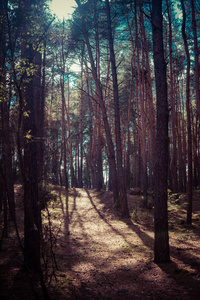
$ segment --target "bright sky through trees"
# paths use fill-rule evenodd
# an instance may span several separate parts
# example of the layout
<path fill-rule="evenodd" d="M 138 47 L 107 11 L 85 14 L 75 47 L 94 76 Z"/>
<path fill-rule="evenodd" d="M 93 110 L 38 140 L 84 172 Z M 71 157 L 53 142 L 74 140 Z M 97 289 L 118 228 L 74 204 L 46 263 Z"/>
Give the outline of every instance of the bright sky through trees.
<path fill-rule="evenodd" d="M 74 9 L 75 5 L 76 7 L 76 2 L 73 0 L 52 0 L 49 4 L 49 6 L 53 14 L 54 14 L 60 19 L 66 18 L 67 19 L 71 17 L 69 16 L 73 13 Z"/>

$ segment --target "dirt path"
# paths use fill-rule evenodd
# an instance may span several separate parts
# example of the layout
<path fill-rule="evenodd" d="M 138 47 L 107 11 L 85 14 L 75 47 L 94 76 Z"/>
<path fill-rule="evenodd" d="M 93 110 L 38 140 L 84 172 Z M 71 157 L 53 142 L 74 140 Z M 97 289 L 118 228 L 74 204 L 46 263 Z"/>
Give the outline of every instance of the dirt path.
<path fill-rule="evenodd" d="M 190 269 L 186 272 L 182 267 L 178 265 L 178 258 L 172 258 L 172 263 L 167 265 L 159 266 L 153 263 L 153 228 L 151 223 L 148 227 L 129 221 L 121 221 L 113 212 L 112 196 L 108 193 L 97 193 L 93 190 L 75 189 L 71 199 L 67 210 L 65 197 L 60 196 L 60 204 L 62 208 L 62 215 L 59 210 L 55 213 L 61 220 L 69 215 L 69 225 L 66 221 L 58 243 L 57 254 L 59 258 L 63 262 L 61 268 L 63 272 L 59 275 L 64 277 L 63 284 L 66 278 L 65 272 L 73 278 L 73 285 L 74 293 L 70 296 L 74 299 L 170 299 L 180 299 L 184 300 L 199 299 L 200 285 L 200 276 L 195 271 Z M 67 299 L 65 292 L 58 299 Z"/>
<path fill-rule="evenodd" d="M 195 213 L 194 216 L 194 224 L 191 228 L 181 224 L 186 214 L 185 201 L 181 198 L 178 205 L 169 205 L 170 246 L 171 254 L 171 263 L 157 266 L 153 261 L 153 210 L 140 210 L 141 196 L 128 196 L 129 207 L 133 218 L 126 220 L 122 220 L 115 214 L 111 193 L 103 191 L 98 193 L 94 190 L 75 189 L 68 192 L 63 188 L 52 186 L 50 191 L 55 194 L 55 199 L 50 201 L 47 209 L 43 211 L 43 235 L 45 242 L 41 247 L 43 268 L 51 300 L 138 300 L 154 299 L 161 300 L 198 300 L 200 293 L 200 191 L 194 202 Z M 23 271 L 23 257 L 17 241 L 15 229 L 11 226 L 8 239 L 4 239 L 0 253 L 0 300 L 42 300 L 43 296 L 39 281 Z M 23 241 L 23 213 L 22 190 L 20 186 L 16 186 L 16 197 L 17 217 L 21 240 Z M 49 212 L 51 218 L 47 218 Z M 54 268 L 57 263 L 58 269 Z M 49 220 L 51 225 L 51 231 L 49 225 Z"/>

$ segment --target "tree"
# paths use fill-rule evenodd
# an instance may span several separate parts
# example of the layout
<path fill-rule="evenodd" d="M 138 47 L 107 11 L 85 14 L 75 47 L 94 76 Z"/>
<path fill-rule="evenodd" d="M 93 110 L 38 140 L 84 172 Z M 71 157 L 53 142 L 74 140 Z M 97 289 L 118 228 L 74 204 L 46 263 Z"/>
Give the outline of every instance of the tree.
<path fill-rule="evenodd" d="M 144 56 L 142 51 L 142 66 L 140 66 L 140 59 L 139 50 L 138 35 L 137 6 L 135 0 L 135 25 L 136 31 L 135 36 L 136 34 L 135 40 L 136 44 L 137 58 L 138 79 L 138 81 L 139 88 L 138 88 L 140 104 L 139 108 L 141 117 L 141 131 L 140 129 L 141 134 L 140 138 L 141 142 L 141 156 L 142 162 L 141 166 L 142 172 L 142 184 L 144 199 L 144 204 L 143 202 L 144 207 L 147 207 L 147 184 L 148 186 L 147 177 L 147 167 L 146 146 L 146 115 L 145 106 L 144 101 L 145 103 L 144 86 L 144 73 L 142 70 L 144 67 Z"/>
<path fill-rule="evenodd" d="M 146 109 L 146 115 L 148 110 L 149 111 L 149 115 L 147 115 L 148 122 L 150 134 L 148 141 L 149 161 L 149 185 L 150 187 L 154 187 L 154 171 L 155 149 L 155 110 L 153 100 L 152 85 L 151 68 L 150 70 L 149 54 L 146 33 L 144 23 L 144 19 L 143 15 L 142 8 L 140 8 L 140 15 L 141 31 L 141 35 L 143 47 L 142 48 L 144 52 L 145 62 L 145 66 L 143 66 L 143 74 L 146 70 L 146 74 L 144 75 L 146 83 L 146 100 L 148 103 L 148 109 Z"/>
<path fill-rule="evenodd" d="M 171 159 L 170 166 L 172 181 L 172 191 L 175 193 L 179 192 L 178 191 L 178 186 L 177 167 L 177 159 L 176 132 L 176 125 L 175 106 L 174 87 L 173 69 L 172 60 L 172 30 L 171 15 L 170 6 L 168 2 L 168 0 L 166 0 L 167 9 L 169 26 L 169 53 L 170 77 L 170 85 L 169 83 L 170 89 L 171 111 L 171 117 L 172 137 L 172 147 L 173 147 L 172 151 L 172 155 Z"/>
<path fill-rule="evenodd" d="M 6 87 L 6 52 L 7 48 L 5 47 L 7 36 L 6 38 L 7 18 L 7 7 L 8 1 L 2 1 L 1 3 L 0 26 L 1 26 L 0 30 L 1 34 L 0 43 L 0 72 L 1 92 L 0 106 L 1 110 L 2 139 L 2 153 L 3 165 L 1 171 L 3 174 L 3 178 L 4 182 L 3 186 L 6 197 L 3 205 L 7 206 L 7 201 L 8 201 L 10 212 L 10 216 L 13 221 L 16 222 L 15 210 L 14 191 L 14 186 L 12 164 L 12 150 L 10 120 L 10 102 L 11 100 L 9 96 L 8 87 Z M 5 207 L 5 212 L 7 208 Z"/>
<path fill-rule="evenodd" d="M 169 250 L 168 221 L 167 201 L 168 161 L 168 111 L 167 90 L 166 69 L 166 65 L 164 57 L 163 36 L 162 13 L 162 0 L 152 0 L 152 21 L 153 43 L 154 64 L 156 87 L 157 109 L 156 138 L 156 150 L 155 173 L 155 199 L 154 222 L 155 237 L 154 248 L 154 259 L 156 263 L 165 263 L 170 261 Z"/>
<path fill-rule="evenodd" d="M 118 184 L 117 175 L 115 158 L 115 154 L 114 145 L 112 139 L 111 132 L 108 120 L 107 113 L 103 96 L 103 93 L 101 83 L 98 78 L 97 69 L 95 65 L 93 56 L 92 49 L 89 39 L 88 34 L 86 27 L 86 22 L 83 15 L 83 12 L 80 10 L 84 8 L 81 5 L 80 1 L 77 0 L 78 7 L 80 11 L 81 15 L 81 28 L 85 41 L 87 48 L 88 53 L 91 66 L 91 69 L 95 84 L 98 97 L 98 104 L 100 105 L 102 112 L 102 116 L 104 124 L 108 149 L 109 157 L 108 157 L 110 162 L 111 170 L 112 186 L 114 202 L 118 204 L 119 198 Z"/>
<path fill-rule="evenodd" d="M 21 37 L 22 42 L 21 45 L 21 54 L 22 62 L 25 66 L 25 71 L 23 81 L 23 89 L 22 94 L 24 105 L 25 116 L 23 120 L 24 144 L 24 152 L 23 169 L 22 173 L 24 174 L 23 178 L 24 190 L 24 231 L 25 235 L 24 246 L 24 261 L 26 268 L 32 272 L 39 272 L 40 268 L 40 234 L 41 228 L 38 203 L 38 184 L 37 177 L 38 173 L 37 164 L 37 156 L 36 133 L 36 125 L 34 101 L 34 84 L 33 86 L 34 75 L 31 71 L 31 63 L 33 63 L 34 52 L 33 47 L 33 40 L 32 43 L 29 36 L 30 24 L 32 20 L 31 15 L 28 21 L 26 15 L 32 11 L 30 2 L 25 0 L 21 3 L 21 9 L 23 13 L 24 21 Z"/>
<path fill-rule="evenodd" d="M 192 13 L 192 26 L 194 42 L 194 46 L 195 62 L 195 75 L 194 73 L 195 79 L 195 87 L 196 97 L 197 115 L 197 125 L 199 129 L 200 127 L 199 123 L 200 117 L 200 74 L 199 52 L 198 45 L 197 32 L 197 28 L 195 12 L 195 2 L 194 0 L 190 0 Z M 198 172 L 198 178 L 197 182 L 199 185 L 200 181 L 200 167 L 198 164 L 196 169 L 194 164 L 194 174 L 197 170 Z M 199 147 L 200 147 L 199 143 L 199 139 L 197 136 L 196 146 L 196 150 L 199 151 Z M 198 161 L 198 156 L 197 159 Z"/>
<path fill-rule="evenodd" d="M 107 24 L 108 30 L 108 35 L 110 54 L 111 67 L 112 71 L 113 85 L 114 100 L 115 122 L 115 129 L 116 143 L 117 169 L 119 186 L 120 196 L 122 215 L 122 217 L 129 217 L 129 213 L 127 201 L 126 187 L 124 179 L 125 174 L 123 169 L 122 162 L 122 149 L 120 125 L 119 101 L 118 84 L 116 67 L 115 56 L 113 41 L 111 22 L 110 9 L 109 1 L 107 0 L 106 1 Z"/>
<path fill-rule="evenodd" d="M 62 153 L 63 159 L 64 169 L 63 167 L 64 173 L 64 185 L 67 191 L 69 186 L 68 182 L 67 163 L 67 153 L 66 132 L 66 123 L 65 116 L 66 112 L 65 108 L 66 108 L 65 89 L 65 67 L 66 59 L 64 51 L 64 37 L 66 38 L 64 29 L 65 29 L 64 19 L 63 22 L 62 36 L 61 45 L 61 70 L 60 81 L 62 100 Z"/>
<path fill-rule="evenodd" d="M 187 122 L 187 132 L 188 152 L 188 173 L 187 194 L 188 205 L 187 212 L 187 224 L 191 224 L 192 222 L 192 183 L 193 179 L 192 162 L 192 140 L 191 123 L 190 102 L 190 57 L 186 34 L 185 30 L 186 22 L 186 15 L 185 8 L 183 0 L 181 0 L 181 3 L 183 14 L 182 33 L 187 61 L 186 82 L 186 102 Z"/>

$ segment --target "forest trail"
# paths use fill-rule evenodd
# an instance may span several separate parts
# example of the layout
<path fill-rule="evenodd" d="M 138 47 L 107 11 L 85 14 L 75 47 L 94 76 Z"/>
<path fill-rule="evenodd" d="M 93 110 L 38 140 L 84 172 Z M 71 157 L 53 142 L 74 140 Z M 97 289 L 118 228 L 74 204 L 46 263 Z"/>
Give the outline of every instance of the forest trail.
<path fill-rule="evenodd" d="M 60 206 L 65 219 L 70 220 L 63 225 L 65 229 L 61 232 L 56 254 L 60 262 L 62 259 L 61 278 L 65 272 L 72 278 L 74 292 L 70 299 L 169 299 L 196 299 L 198 291 L 195 290 L 199 283 L 193 277 L 189 278 L 185 278 L 187 274 L 182 274 L 182 271 L 174 262 L 164 266 L 158 266 L 153 261 L 153 223 L 147 226 L 128 220 L 120 220 L 113 211 L 112 195 L 108 192 L 100 192 L 98 193 L 94 190 L 74 189 L 70 196 L 64 197 L 64 191 L 60 196 Z M 56 209 L 57 218 L 63 219 Z M 59 299 L 67 299 L 65 295 Z"/>
<path fill-rule="evenodd" d="M 48 290 L 51 300 L 142 300 L 150 299 L 155 300 L 198 300 L 200 293 L 200 229 L 199 224 L 200 208 L 199 197 L 200 191 L 196 193 L 196 197 L 194 201 L 194 224 L 191 228 L 182 224 L 186 214 L 184 197 L 179 197 L 179 204 L 174 204 L 177 199 L 177 195 L 171 197 L 169 203 L 169 217 L 171 264 L 156 265 L 153 260 L 153 210 L 143 209 L 139 206 L 143 200 L 141 195 L 128 195 L 128 203 L 132 218 L 123 220 L 117 215 L 113 204 L 112 193 L 107 191 L 98 192 L 93 189 L 71 189 L 67 192 L 64 188 L 57 186 L 50 186 L 49 190 L 52 195 L 49 199 L 47 208 L 43 210 L 43 236 L 44 240 L 41 246 L 41 260 Z M 4 239 L 0 253 L 0 300 L 30 300 L 43 299 L 40 284 L 23 271 L 23 257 L 16 236 L 15 229 L 11 226 L 8 239 Z M 23 241 L 23 192 L 21 186 L 16 186 L 16 199 L 17 217 L 20 235 Z"/>

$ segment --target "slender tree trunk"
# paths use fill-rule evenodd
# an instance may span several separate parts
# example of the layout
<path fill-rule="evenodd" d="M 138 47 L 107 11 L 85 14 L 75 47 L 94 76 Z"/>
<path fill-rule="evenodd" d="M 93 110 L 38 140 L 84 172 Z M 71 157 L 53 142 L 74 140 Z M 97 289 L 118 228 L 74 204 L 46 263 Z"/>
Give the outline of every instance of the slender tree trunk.
<path fill-rule="evenodd" d="M 14 189 L 13 171 L 12 166 L 12 158 L 11 139 L 11 135 L 9 123 L 9 112 L 8 103 L 4 100 L 5 101 L 0 103 L 1 107 L 1 111 L 2 133 L 2 147 L 3 169 L 3 174 L 4 182 L 3 189 L 5 189 L 5 194 L 8 201 L 10 213 L 11 220 L 15 222 L 16 221 L 15 210 Z"/>
<path fill-rule="evenodd" d="M 65 111 L 65 104 L 66 106 L 65 99 L 65 95 L 64 78 L 64 74 L 62 74 L 61 77 L 61 85 L 62 103 L 62 144 L 63 162 L 63 168 L 64 174 L 63 172 L 64 178 L 64 185 L 67 191 L 69 186 L 68 184 L 68 180 L 67 163 L 67 155 L 66 150 L 67 152 L 66 135 L 66 128 Z M 62 165 L 62 162 L 61 163 Z"/>
<path fill-rule="evenodd" d="M 127 128 L 127 146 L 126 159 L 125 163 L 126 169 L 125 167 L 126 173 L 126 177 L 125 175 L 126 181 L 126 187 L 129 191 L 130 189 L 130 129 L 131 111 L 132 103 L 133 85 L 134 72 L 133 67 L 133 58 L 132 56 L 131 63 L 131 72 L 130 87 L 129 98 L 128 107 L 128 111 Z"/>
<path fill-rule="evenodd" d="M 137 118 L 137 132 L 135 135 L 135 142 L 134 140 L 135 148 L 135 152 L 137 152 L 136 156 L 135 167 L 135 179 L 136 177 L 135 185 L 136 187 L 140 187 L 141 189 L 141 168 L 142 170 L 141 163 L 141 122 L 139 106 L 139 92 L 138 88 L 139 82 L 137 79 L 138 79 L 137 69 L 135 59 L 134 61 L 135 79 L 135 89 L 136 97 L 135 102 L 136 100 Z"/>
<path fill-rule="evenodd" d="M 193 185 L 194 189 L 197 189 L 198 181 L 197 182 L 198 166 L 197 168 L 198 164 L 197 149 L 198 134 L 197 125 L 198 122 L 195 117 L 193 113 L 192 116 L 192 131 L 193 151 L 192 149 L 193 153 Z"/>
<path fill-rule="evenodd" d="M 181 3 L 183 14 L 182 33 L 185 49 L 187 59 L 187 63 L 186 84 L 186 102 L 187 122 L 187 126 L 188 146 L 188 174 L 187 195 L 188 204 L 187 213 L 187 224 L 191 224 L 192 222 L 192 196 L 193 198 L 192 191 L 193 178 L 192 163 L 192 138 L 191 127 L 190 98 L 190 56 L 187 42 L 187 38 L 185 30 L 186 22 L 186 15 L 185 8 L 183 0 L 181 0 Z"/>
<path fill-rule="evenodd" d="M 163 38 L 162 11 L 162 0 L 152 0 L 152 20 L 153 42 L 154 63 L 156 87 L 157 109 L 156 146 L 156 154 L 155 177 L 155 199 L 154 220 L 155 232 L 154 255 L 154 259 L 156 263 L 164 263 L 170 261 L 169 250 L 168 221 L 167 198 L 168 160 L 168 113 L 167 90 L 166 65 L 164 57 Z"/>
<path fill-rule="evenodd" d="M 102 116 L 104 124 L 108 149 L 109 157 L 108 156 L 110 163 L 111 169 L 112 187 L 114 202 L 117 206 L 118 205 L 119 195 L 118 182 L 116 168 L 115 156 L 115 152 L 113 143 L 111 133 L 110 127 L 108 122 L 107 113 L 104 101 L 103 96 L 102 88 L 99 79 L 98 81 L 97 71 L 94 62 L 92 51 L 87 32 L 85 28 L 85 23 L 83 19 L 82 20 L 82 29 L 87 48 L 90 61 L 91 65 L 92 74 L 95 82 L 96 88 L 98 95 L 98 99 L 102 112 Z M 79 7 L 81 6 L 80 1 L 76 0 L 77 3 Z"/>
<path fill-rule="evenodd" d="M 15 222 L 16 221 L 15 212 L 14 189 L 12 162 L 11 135 L 9 121 L 9 113 L 10 115 L 9 108 L 10 104 L 8 100 L 8 96 L 6 92 L 6 81 L 5 58 L 6 31 L 7 13 L 7 7 L 8 1 L 3 0 L 0 4 L 0 30 L 1 34 L 0 39 L 0 81 L 1 85 L 0 104 L 1 115 L 2 135 L 2 162 L 1 175 L 3 178 L 3 186 L 2 184 L 4 199 L 4 228 L 7 232 L 7 200 L 8 202 L 10 211 L 10 215 L 11 219 Z"/>
<path fill-rule="evenodd" d="M 37 147 L 37 152 L 38 172 L 38 182 L 41 181 L 43 173 L 43 124 L 44 118 L 43 120 L 44 114 L 44 107 L 42 107 L 42 91 L 41 78 L 42 76 L 41 71 L 42 61 L 42 57 L 41 53 L 36 51 L 34 54 L 33 61 L 34 66 L 36 70 L 35 71 L 35 76 L 33 77 L 34 95 L 33 94 L 34 100 L 35 119 L 36 127 Z"/>
<path fill-rule="evenodd" d="M 179 191 L 182 192 L 183 192 L 183 161 L 182 144 L 182 136 L 181 119 L 181 112 L 177 113 L 177 122 L 178 126 L 177 126 L 178 148 L 178 158 L 179 178 L 178 183 L 179 181 Z"/>
<path fill-rule="evenodd" d="M 197 121 L 198 131 L 200 128 L 200 72 L 199 53 L 198 43 L 197 34 L 197 29 L 195 13 L 195 9 L 196 9 L 194 0 L 190 0 L 191 4 L 192 16 L 192 25 L 194 41 L 194 45 L 195 63 L 195 88 L 196 94 L 197 112 L 197 117 L 198 123 Z M 198 185 L 200 185 L 200 168 L 197 164 L 198 178 Z M 197 153 L 199 152 L 200 148 L 199 137 L 197 139 Z"/>
<path fill-rule="evenodd" d="M 101 114 L 101 110 L 99 106 L 98 109 L 98 134 L 97 151 L 97 185 L 97 190 L 100 191 L 103 187 L 103 170 L 102 153 L 102 129 Z"/>
<path fill-rule="evenodd" d="M 149 53 L 147 43 L 146 35 L 143 16 L 143 12 L 141 10 L 140 12 L 140 16 L 141 30 L 145 59 L 145 65 L 147 73 L 146 76 L 147 83 L 146 84 L 147 95 L 149 107 L 149 125 L 150 136 L 148 140 L 149 148 L 149 180 L 150 186 L 154 187 L 154 168 L 155 162 L 154 164 L 155 156 L 155 112 L 153 100 L 152 87 L 152 81 L 150 65 L 149 58 Z"/>
<path fill-rule="evenodd" d="M 22 60 L 26 63 L 25 67 L 26 67 L 23 79 L 23 91 L 22 91 L 24 107 L 23 129 L 24 139 L 24 150 L 23 171 L 22 169 L 24 188 L 24 262 L 26 269 L 32 272 L 40 273 L 41 269 L 40 260 L 40 243 L 41 221 L 40 209 L 38 205 L 39 201 L 38 194 L 38 185 L 37 142 L 36 135 L 37 137 L 36 126 L 35 108 L 34 85 L 34 81 L 36 74 L 29 74 L 30 63 L 33 63 L 34 53 L 31 42 L 28 43 L 29 38 L 28 33 L 30 24 L 25 17 L 25 12 L 31 8 L 31 4 L 26 0 L 25 0 L 20 3 L 22 5 L 21 9 L 24 20 L 26 20 L 26 24 L 22 29 L 21 56 Z"/>
<path fill-rule="evenodd" d="M 142 184 L 144 200 L 143 201 L 143 206 L 147 208 L 147 193 L 148 185 L 147 166 L 147 155 L 146 151 L 147 143 L 147 111 L 146 106 L 147 100 L 145 96 L 145 78 L 143 69 L 145 68 L 144 48 L 143 41 L 142 39 L 142 63 L 141 65 L 142 69 L 141 73 L 141 77 L 140 102 L 140 106 L 142 125 L 142 135 L 141 140 L 142 148 L 141 146 L 142 162 Z M 139 62 L 139 55 L 138 57 L 138 64 Z M 139 48 L 138 50 L 138 55 L 139 53 Z M 135 9 L 137 11 L 136 6 Z M 138 40 L 137 43 L 138 44 Z M 138 49 L 138 45 L 137 46 Z"/>
<path fill-rule="evenodd" d="M 102 151 L 102 134 L 101 109 L 99 105 L 97 108 L 97 152 L 96 150 L 97 158 L 97 163 L 96 182 L 96 186 L 98 191 L 100 191 L 103 187 L 103 170 Z M 96 67 L 98 80 L 100 81 L 100 54 L 99 35 L 99 18 L 97 6 L 97 0 L 95 0 L 94 3 L 94 13 L 95 25 L 94 23 L 95 31 L 96 53 Z"/>
<path fill-rule="evenodd" d="M 122 217 L 129 217 L 129 211 L 127 201 L 126 187 L 124 177 L 124 172 L 122 162 L 121 136 L 120 125 L 119 101 L 118 86 L 117 75 L 115 57 L 113 42 L 111 23 L 110 9 L 109 2 L 110 1 L 106 0 L 107 23 L 108 25 L 108 34 L 110 53 L 111 67 L 112 71 L 113 85 L 114 104 L 115 118 L 115 132 L 116 140 L 117 162 L 117 169 L 119 186 L 120 196 L 121 205 Z"/>
<path fill-rule="evenodd" d="M 67 118 L 68 132 L 69 136 L 70 152 L 70 165 L 71 181 L 71 187 L 74 187 L 75 185 L 74 169 L 73 160 L 73 150 L 72 139 L 72 135 L 70 121 L 69 113 L 70 111 L 70 92 L 69 79 L 69 75 L 68 78 L 68 90 L 67 107 L 65 104 L 65 109 Z"/>
<path fill-rule="evenodd" d="M 176 137 L 176 117 L 175 106 L 174 87 L 173 73 L 172 58 L 172 34 L 171 15 L 168 0 L 166 0 L 166 4 L 167 8 L 169 25 L 169 53 L 170 73 L 170 90 L 171 110 L 171 116 L 172 136 L 172 156 L 171 160 L 170 165 L 172 180 L 172 189 L 174 193 L 178 193 L 178 186 L 177 167 L 177 156 Z"/>
<path fill-rule="evenodd" d="M 60 82 L 61 86 L 62 104 L 62 142 L 63 164 L 64 164 L 63 168 L 64 174 L 63 172 L 64 185 L 67 191 L 69 187 L 68 179 L 67 164 L 67 152 L 66 133 L 66 127 L 65 110 L 66 106 L 65 91 L 65 62 L 64 45 L 64 41 L 62 38 L 62 47 L 61 52 L 62 50 L 61 57 L 61 73 Z M 64 20 L 63 22 L 63 36 L 64 34 Z M 62 158 L 61 161 L 62 163 Z"/>
<path fill-rule="evenodd" d="M 83 59 L 84 49 L 82 49 L 81 67 L 81 83 L 80 100 L 80 120 L 79 127 L 80 145 L 80 160 L 79 177 L 79 187 L 82 188 L 83 186 L 83 177 L 82 179 L 83 173 Z"/>
<path fill-rule="evenodd" d="M 89 135 L 90 139 L 89 144 L 88 164 L 89 172 L 89 178 L 90 178 L 89 187 L 93 186 L 93 179 L 95 175 L 94 169 L 94 165 L 92 157 L 93 138 L 94 124 L 92 116 L 92 104 L 90 98 L 90 91 L 89 80 L 89 76 L 87 64 L 86 65 L 86 84 L 87 88 L 88 102 L 88 107 L 89 125 Z M 91 181 L 91 177 L 92 176 L 92 179 Z M 90 174 L 91 172 L 91 176 L 90 176 Z"/>

